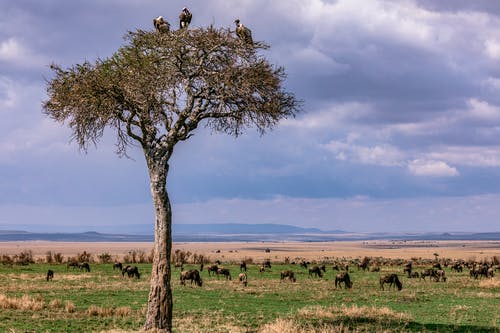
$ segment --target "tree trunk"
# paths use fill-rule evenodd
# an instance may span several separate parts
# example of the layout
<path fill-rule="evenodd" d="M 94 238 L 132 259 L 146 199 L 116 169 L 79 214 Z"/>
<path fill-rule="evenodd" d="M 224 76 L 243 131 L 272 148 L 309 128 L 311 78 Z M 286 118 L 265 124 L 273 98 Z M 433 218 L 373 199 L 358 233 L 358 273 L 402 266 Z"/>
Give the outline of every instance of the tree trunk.
<path fill-rule="evenodd" d="M 150 290 L 146 317 L 146 321 L 143 328 L 147 330 L 155 328 L 159 332 L 172 333 L 172 309 L 173 305 L 171 285 L 171 269 L 170 265 L 171 259 L 172 237 L 171 231 L 172 217 L 171 207 L 166 186 L 166 180 L 168 172 L 168 162 L 160 157 L 160 161 L 150 158 L 146 153 L 146 157 L 149 171 L 151 191 L 155 210 L 155 237 Z"/>

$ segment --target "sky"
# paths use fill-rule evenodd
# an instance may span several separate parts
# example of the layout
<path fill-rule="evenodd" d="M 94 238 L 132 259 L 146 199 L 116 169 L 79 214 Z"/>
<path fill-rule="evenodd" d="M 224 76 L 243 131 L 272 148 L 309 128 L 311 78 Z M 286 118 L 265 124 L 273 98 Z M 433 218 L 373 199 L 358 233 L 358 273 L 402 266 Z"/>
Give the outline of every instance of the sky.
<path fill-rule="evenodd" d="M 235 2 L 218 0 L 196 1 L 120 0 L 26 0 L 0 2 L 0 230 L 54 231 L 153 232 L 153 211 L 146 165 L 140 149 L 130 151 L 130 158 L 119 158 L 115 153 L 115 134 L 108 130 L 101 141 L 85 153 L 80 151 L 68 128 L 49 119 L 42 111 L 48 81 L 54 76 L 49 67 L 52 62 L 64 67 L 111 56 L 124 42 L 123 37 L 128 31 L 153 29 L 152 19 L 161 14 L 176 29 L 181 8 L 187 6 L 193 14 L 191 28 L 212 26 L 233 28 L 236 17 L 252 30 L 254 40 L 263 41 L 272 47 L 263 54 L 271 63 L 286 68 L 285 89 L 303 101 L 303 111 L 295 118 L 282 121 L 275 129 L 262 136 L 251 128 L 238 138 L 212 132 L 201 125 L 189 140 L 178 144 L 171 159 L 167 185 L 173 208 L 173 225 L 193 223 L 274 223 L 357 232 L 500 232 L 500 1 L 470 0 L 242 0 Z"/>

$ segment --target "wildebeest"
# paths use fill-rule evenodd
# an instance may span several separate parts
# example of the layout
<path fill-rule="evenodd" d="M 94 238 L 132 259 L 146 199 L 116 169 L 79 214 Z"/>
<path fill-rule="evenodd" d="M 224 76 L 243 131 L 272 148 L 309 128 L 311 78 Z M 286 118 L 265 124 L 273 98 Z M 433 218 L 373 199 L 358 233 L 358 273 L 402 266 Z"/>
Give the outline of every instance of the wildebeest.
<path fill-rule="evenodd" d="M 419 278 L 419 273 L 417 272 L 411 272 L 410 277 L 413 278 Z"/>
<path fill-rule="evenodd" d="M 263 262 L 263 266 L 266 268 L 272 269 L 271 268 L 271 261 L 268 259 L 267 259 Z"/>
<path fill-rule="evenodd" d="M 320 267 L 316 266 L 314 266 L 308 270 L 309 274 L 309 277 L 311 277 L 315 275 L 317 277 L 322 278 L 323 275 L 321 271 Z"/>
<path fill-rule="evenodd" d="M 140 274 L 137 266 L 132 266 L 134 267 L 128 266 L 125 269 L 128 276 L 130 278 L 135 276 L 138 279 L 140 279 Z M 122 274 L 124 274 L 123 272 L 122 270 Z"/>
<path fill-rule="evenodd" d="M 207 269 L 209 276 L 211 276 L 213 274 L 217 274 L 218 269 L 218 265 L 216 264 L 212 264 L 208 266 Z"/>
<path fill-rule="evenodd" d="M 440 263 L 438 262 L 437 262 L 433 264 L 433 268 L 437 270 L 442 270 L 442 267 Z"/>
<path fill-rule="evenodd" d="M 81 270 L 87 270 L 85 271 L 90 272 L 90 267 L 89 263 L 85 262 L 83 263 L 79 263 L 78 266 L 80 269 Z"/>
<path fill-rule="evenodd" d="M 389 283 L 389 288 L 390 288 L 394 285 L 399 289 L 397 290 L 402 290 L 402 284 L 399 279 L 397 275 L 397 274 L 392 273 L 394 274 L 390 274 L 383 276 L 380 277 L 380 287 L 383 291 L 384 289 L 384 285 L 385 283 Z"/>
<path fill-rule="evenodd" d="M 451 267 L 451 271 L 454 271 L 458 273 L 458 272 L 462 272 L 463 271 L 463 267 L 460 262 L 455 262 Z"/>
<path fill-rule="evenodd" d="M 438 278 L 436 269 L 430 268 L 429 269 L 425 269 L 421 271 L 420 278 L 424 280 L 427 275 L 430 279 L 432 276 L 432 278 L 436 279 Z"/>
<path fill-rule="evenodd" d="M 78 268 L 79 267 L 79 263 L 76 261 L 71 261 L 67 263 L 67 268 L 72 267 L 74 269 Z"/>
<path fill-rule="evenodd" d="M 185 281 L 188 280 L 190 280 L 192 285 L 193 281 L 200 287 L 202 286 L 202 280 L 200 276 L 199 271 L 195 269 L 191 269 L 193 270 L 186 271 L 182 271 L 180 275 L 180 280 L 182 285 L 185 285 Z"/>
<path fill-rule="evenodd" d="M 247 274 L 245 273 L 240 273 L 238 277 L 239 281 L 245 286 L 247 286 L 248 280 Z"/>
<path fill-rule="evenodd" d="M 231 280 L 231 276 L 230 271 L 226 268 L 222 268 L 222 267 L 218 269 L 217 274 L 220 275 L 224 275 L 226 279 L 227 280 Z"/>
<path fill-rule="evenodd" d="M 47 272 L 46 279 L 47 281 L 52 280 L 54 276 L 54 273 L 50 268 Z"/>
<path fill-rule="evenodd" d="M 123 267 L 123 266 L 121 262 L 115 262 L 113 265 L 113 270 L 118 269 L 121 271 L 122 271 Z"/>
<path fill-rule="evenodd" d="M 351 289 L 352 287 L 352 283 L 350 279 L 349 275 L 347 272 L 344 272 L 337 274 L 335 278 L 335 287 L 336 289 L 338 285 L 339 289 L 341 287 L 341 283 L 344 283 L 344 287 L 347 288 Z"/>
<path fill-rule="evenodd" d="M 407 262 L 404 266 L 403 273 L 407 273 L 408 278 L 409 278 L 413 277 L 411 276 L 412 270 L 412 262 L 410 261 L 411 262 Z"/>
<path fill-rule="evenodd" d="M 245 261 L 242 261 L 240 264 L 240 272 L 244 272 L 242 271 L 246 272 L 247 270 L 247 266 Z"/>
<path fill-rule="evenodd" d="M 308 265 L 308 263 L 304 261 L 301 261 L 300 264 L 300 266 L 304 268 L 305 269 L 307 269 Z"/>
<path fill-rule="evenodd" d="M 436 272 L 437 277 L 435 278 L 436 282 L 443 281 L 441 282 L 446 282 L 447 278 L 446 279 L 445 271 L 441 269 Z"/>
<path fill-rule="evenodd" d="M 286 278 L 287 278 L 292 282 L 296 282 L 296 279 L 294 275 L 294 272 L 290 270 L 284 270 L 286 271 L 282 271 L 280 277 L 281 275 L 281 281 L 282 281 Z"/>

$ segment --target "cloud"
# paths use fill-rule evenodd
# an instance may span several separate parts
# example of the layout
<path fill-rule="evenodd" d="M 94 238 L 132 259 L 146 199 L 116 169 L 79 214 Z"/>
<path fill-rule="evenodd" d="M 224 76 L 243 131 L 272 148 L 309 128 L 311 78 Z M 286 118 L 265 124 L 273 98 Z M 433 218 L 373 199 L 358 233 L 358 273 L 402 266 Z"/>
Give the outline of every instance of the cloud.
<path fill-rule="evenodd" d="M 48 62 L 45 57 L 34 52 L 15 37 L 11 37 L 5 40 L 0 41 L 0 65 L 3 61 L 6 66 L 14 66 L 22 68 L 38 67 L 42 66 L 46 66 Z"/>
<path fill-rule="evenodd" d="M 458 176 L 459 174 L 456 168 L 450 166 L 443 161 L 425 160 L 421 160 L 417 159 L 409 162 L 408 167 L 409 171 L 413 174 L 417 176 L 443 177 L 449 177 Z"/>

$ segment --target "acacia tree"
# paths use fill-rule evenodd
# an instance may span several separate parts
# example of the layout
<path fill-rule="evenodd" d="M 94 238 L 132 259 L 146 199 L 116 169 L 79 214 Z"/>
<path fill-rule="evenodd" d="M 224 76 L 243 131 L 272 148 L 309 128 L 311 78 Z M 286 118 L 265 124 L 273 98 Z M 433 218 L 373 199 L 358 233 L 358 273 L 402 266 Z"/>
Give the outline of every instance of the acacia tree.
<path fill-rule="evenodd" d="M 255 126 L 261 134 L 278 124 L 280 119 L 295 116 L 301 109 L 301 102 L 283 88 L 283 82 L 286 76 L 283 68 L 271 65 L 258 51 L 269 47 L 261 41 L 248 46 L 228 29 L 208 27 L 204 28 L 163 33 L 139 30 L 129 33 L 124 37 L 125 43 L 110 58 L 96 60 L 93 64 L 88 61 L 64 69 L 57 65 L 51 65 L 55 75 L 47 84 L 48 99 L 43 104 L 44 112 L 55 121 L 68 124 L 72 131 L 72 137 L 83 151 L 87 151 L 89 145 L 98 143 L 106 127 L 116 131 L 118 155 L 126 156 L 128 147 L 138 146 L 142 148 L 149 172 L 151 192 L 155 211 L 155 235 L 152 272 L 147 314 L 144 329 L 156 328 L 164 332 L 172 332 L 171 251 L 172 244 L 171 231 L 172 215 L 167 189 L 167 177 L 170 159 L 177 143 L 188 139 L 200 123 L 214 130 L 237 136 L 246 128 Z"/>

